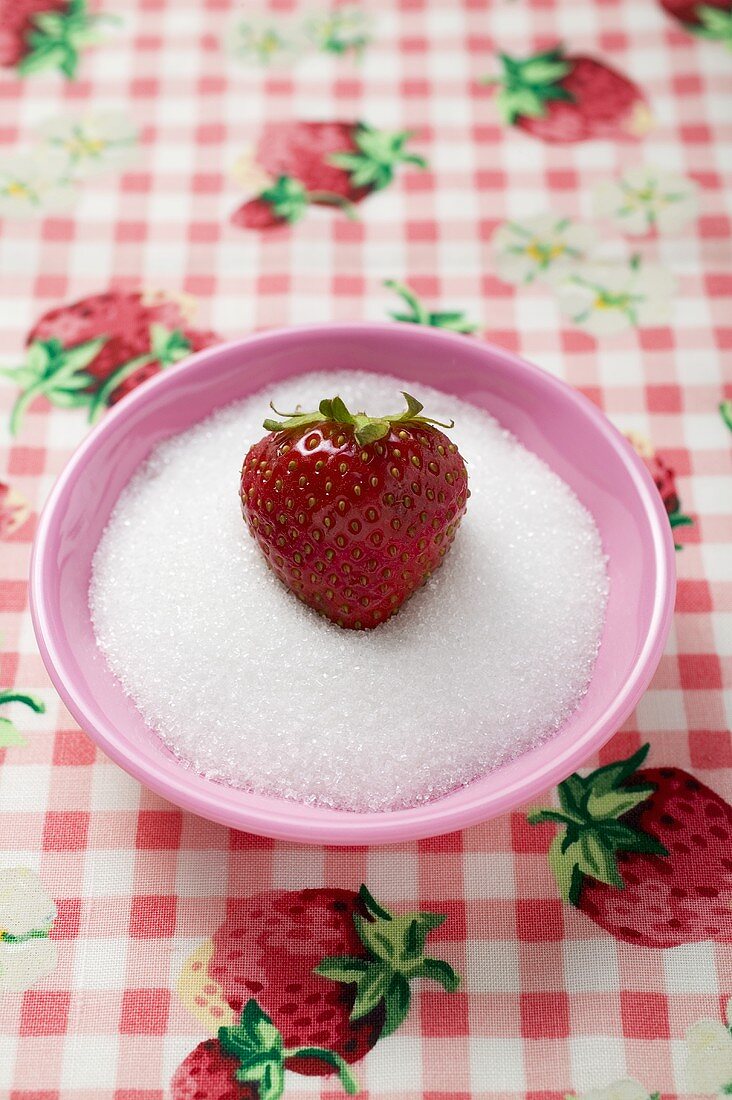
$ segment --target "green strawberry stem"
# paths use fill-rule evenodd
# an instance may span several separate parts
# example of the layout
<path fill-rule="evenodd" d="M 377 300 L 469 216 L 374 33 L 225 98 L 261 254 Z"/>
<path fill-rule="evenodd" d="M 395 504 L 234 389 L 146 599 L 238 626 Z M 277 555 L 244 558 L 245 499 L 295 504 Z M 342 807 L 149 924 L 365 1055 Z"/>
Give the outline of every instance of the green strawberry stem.
<path fill-rule="evenodd" d="M 520 117 L 539 118 L 546 114 L 548 104 L 552 101 L 574 102 L 574 96 L 560 83 L 571 71 L 571 62 L 567 60 L 562 45 L 559 44 L 551 49 L 524 59 L 513 58 L 503 52 L 498 55 L 502 65 L 502 75 L 485 78 L 483 83 L 500 85 L 501 89 L 497 99 L 497 105 L 502 121 L 513 125 Z"/>
<path fill-rule="evenodd" d="M 345 1091 L 354 1095 L 358 1090 L 357 1081 L 343 1058 L 335 1052 L 325 1048 L 314 1047 L 286 1048 L 280 1031 L 252 997 L 244 1006 L 239 1023 L 233 1026 L 224 1026 L 219 1029 L 218 1039 L 224 1053 L 239 1063 L 234 1076 L 238 1082 L 256 1085 L 258 1100 L 278 1100 L 283 1094 L 285 1086 L 285 1061 L 296 1058 L 321 1060 L 336 1070 Z"/>
<path fill-rule="evenodd" d="M 324 958 L 315 969 L 315 973 L 340 983 L 357 985 L 357 993 L 351 1013 L 351 1020 L 357 1020 L 375 1009 L 383 1000 L 385 1008 L 385 1019 L 380 1038 L 391 1035 L 401 1024 L 409 1012 L 411 996 L 410 982 L 416 978 L 426 978 L 436 981 L 448 992 L 454 992 L 460 984 L 460 978 L 446 961 L 424 955 L 427 934 L 445 921 L 445 915 L 426 912 L 410 913 L 396 917 L 376 902 L 366 887 L 361 885 L 359 896 L 369 916 L 353 915 L 354 924 L 367 956 L 334 956 Z"/>
<path fill-rule="evenodd" d="M 89 423 L 96 423 L 108 406 L 110 397 L 114 391 L 119 386 L 131 375 L 142 367 L 154 361 L 155 357 L 149 353 L 134 358 L 126 362 L 109 375 L 96 392 L 90 396 L 88 415 Z"/>
<path fill-rule="evenodd" d="M 66 348 L 55 338 L 33 342 L 27 350 L 25 362 L 18 368 L 0 368 L 0 375 L 16 383 L 22 389 L 11 411 L 10 429 L 12 436 L 18 436 L 25 413 L 36 397 L 45 396 L 51 403 L 65 407 L 74 407 L 88 404 L 89 398 L 88 390 L 97 380 L 84 370 L 95 358 L 106 342 L 105 336 Z"/>
<path fill-rule="evenodd" d="M 0 691 L 0 706 L 15 702 L 20 703 L 30 708 L 36 713 L 42 714 L 46 711 L 45 703 L 37 697 L 26 693 L 15 692 L 10 689 L 5 691 Z"/>
<path fill-rule="evenodd" d="M 12 944 L 17 944 L 27 942 L 33 939 L 44 939 L 49 938 L 50 932 L 50 928 L 33 929 L 26 933 L 16 936 L 6 931 L 0 932 L 0 942 Z"/>
<path fill-rule="evenodd" d="M 429 312 L 413 290 L 406 285 L 393 280 L 384 280 L 384 286 L 392 290 L 402 298 L 409 310 L 409 313 L 389 312 L 392 319 L 404 323 L 410 323 L 446 329 L 452 331 L 465 334 L 471 334 L 478 330 L 478 326 L 466 320 L 463 312 Z"/>
<path fill-rule="evenodd" d="M 578 906 L 584 875 L 621 890 L 625 887 L 617 865 L 616 852 L 628 851 L 667 856 L 669 851 L 653 836 L 623 822 L 624 815 L 649 798 L 655 789 L 652 784 L 643 782 L 640 776 L 634 785 L 627 785 L 645 759 L 650 747 L 646 744 L 628 759 L 603 766 L 584 777 L 575 773 L 558 786 L 560 809 L 542 809 L 528 814 L 529 824 L 552 822 L 564 829 L 555 838 L 549 850 L 549 861 L 563 898 Z"/>
<path fill-rule="evenodd" d="M 127 361 L 110 374 L 91 397 L 88 416 L 90 423 L 95 423 L 109 404 L 110 399 L 115 390 L 129 377 L 142 367 L 156 360 L 163 369 L 185 357 L 191 350 L 190 342 L 181 329 L 168 330 L 165 326 L 155 322 L 150 325 L 150 341 L 151 351 Z"/>
<path fill-rule="evenodd" d="M 355 439 L 363 446 L 387 436 L 393 424 L 411 423 L 440 426 L 449 429 L 454 427 L 454 420 L 447 424 L 420 415 L 423 405 L 410 394 L 403 392 L 407 407 L 404 412 L 391 416 L 374 418 L 362 413 L 352 414 L 339 396 L 321 401 L 317 412 L 307 413 L 298 412 L 288 413 L 279 412 L 273 404 L 269 405 L 281 420 L 265 419 L 263 425 L 268 431 L 277 432 L 292 430 L 329 421 L 333 421 L 351 427 L 355 430 Z"/>
<path fill-rule="evenodd" d="M 53 68 L 59 69 L 69 80 L 75 77 L 82 48 L 100 42 L 98 27 L 104 23 L 117 23 L 117 19 L 111 16 L 89 14 L 86 0 L 68 0 L 66 8 L 60 11 L 36 12 L 32 18 L 31 28 L 26 35 L 26 53 L 16 67 L 21 76 Z"/>
<path fill-rule="evenodd" d="M 425 170 L 429 166 L 425 158 L 408 150 L 406 146 L 413 134 L 408 131 L 391 133 L 377 130 L 364 123 L 358 123 L 353 132 L 353 140 L 356 147 L 355 151 L 335 153 L 327 157 L 328 163 L 347 171 L 353 187 L 360 189 L 379 190 L 389 185 L 393 179 L 396 167 L 400 164 L 407 163 Z"/>
<path fill-rule="evenodd" d="M 335 193 L 327 191 L 308 191 L 300 181 L 290 176 L 282 175 L 257 196 L 269 205 L 276 218 L 291 224 L 301 220 L 311 203 L 335 206 L 342 210 L 346 216 L 352 220 L 358 220 L 358 215 L 354 206 L 348 199 Z"/>
<path fill-rule="evenodd" d="M 359 220 L 358 212 L 354 204 L 344 197 L 332 192 L 315 190 L 307 193 L 308 198 L 311 203 L 334 206 L 341 210 L 349 220 L 355 221 Z"/>
<path fill-rule="evenodd" d="M 694 519 L 678 510 L 668 514 L 669 522 L 672 530 L 678 527 L 688 527 L 694 525 Z M 680 551 L 684 548 L 679 543 L 674 543 L 675 550 Z"/>

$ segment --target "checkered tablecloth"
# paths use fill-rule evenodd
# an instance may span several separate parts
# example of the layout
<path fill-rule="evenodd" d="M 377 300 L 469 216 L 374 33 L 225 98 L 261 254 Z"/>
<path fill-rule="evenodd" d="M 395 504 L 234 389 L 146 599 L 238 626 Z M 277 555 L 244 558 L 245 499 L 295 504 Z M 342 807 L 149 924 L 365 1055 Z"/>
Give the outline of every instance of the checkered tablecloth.
<path fill-rule="evenodd" d="M 385 318 L 401 304 L 386 279 L 411 287 L 425 313 L 456 310 L 478 326 L 477 334 L 518 352 L 579 388 L 623 430 L 635 433 L 665 492 L 669 513 L 694 521 L 677 527 L 678 598 L 672 631 L 654 681 L 632 717 L 589 767 L 621 759 L 649 741 L 648 767 L 685 770 L 727 802 L 732 801 L 732 466 L 723 399 L 732 397 L 732 53 L 678 2 L 685 24 L 652 0 L 363 0 L 356 47 L 302 30 L 327 15 L 317 0 L 108 0 L 95 44 L 82 45 L 72 80 L 39 65 L 0 68 L 0 365 L 26 367 L 35 324 L 49 311 L 112 288 L 133 300 L 139 290 L 195 297 L 198 314 L 174 303 L 164 325 L 184 332 L 183 346 L 293 323 Z M 168 1094 L 176 1068 L 211 1033 L 178 989 L 181 971 L 239 901 L 267 891 L 327 887 L 356 890 L 362 881 L 394 913 L 428 909 L 448 917 L 430 936 L 431 950 L 463 976 L 456 993 L 418 981 L 408 1019 L 353 1065 L 366 1095 L 391 1100 L 595 1096 L 597 1100 L 720 1094 L 732 1077 L 732 1038 L 725 1017 L 732 990 L 732 834 L 719 827 L 720 892 L 730 917 L 708 937 L 662 949 L 619 937 L 561 898 L 546 858 L 554 826 L 529 826 L 524 809 L 456 835 L 387 848 L 304 848 L 236 833 L 181 812 L 141 787 L 99 752 L 60 704 L 43 669 L 29 619 L 26 578 L 36 518 L 55 478 L 87 430 L 87 386 L 78 400 L 40 393 L 10 435 L 10 410 L 31 376 L 0 377 L 0 691 L 30 696 L 46 709 L 0 700 L 0 877 L 0 1097 L 10 1100 L 156 1100 Z M 329 208 L 308 209 L 295 224 L 256 231 L 230 221 L 252 188 L 251 156 L 264 125 L 295 120 L 361 120 L 386 131 L 411 131 L 410 148 L 430 166 L 398 165 L 392 183 L 359 202 L 356 222 Z M 568 57 L 587 56 L 622 73 L 655 120 L 642 138 L 620 133 L 569 143 L 550 142 L 498 116 L 498 53 L 520 58 L 546 51 L 561 39 Z M 651 313 L 596 301 L 578 308 L 569 269 L 549 278 L 562 241 L 544 252 L 538 215 L 551 211 L 560 239 L 569 225 L 585 226 L 583 278 L 632 280 L 630 256 L 640 256 Z M 679 218 L 658 217 L 638 236 L 606 187 L 642 167 L 659 174 L 679 201 Z M 286 1072 L 286 1096 L 338 1096 L 335 1080 Z M 21 0 L 0 0 L 0 60 L 16 40 Z M 57 319 L 34 338 L 75 343 Z M 77 121 L 97 134 L 80 152 L 72 149 Z M 67 0 L 49 0 L 27 8 L 59 14 Z M 565 75 L 533 72 L 538 84 Z M 230 1097 L 250 1095 L 232 1079 Z"/>

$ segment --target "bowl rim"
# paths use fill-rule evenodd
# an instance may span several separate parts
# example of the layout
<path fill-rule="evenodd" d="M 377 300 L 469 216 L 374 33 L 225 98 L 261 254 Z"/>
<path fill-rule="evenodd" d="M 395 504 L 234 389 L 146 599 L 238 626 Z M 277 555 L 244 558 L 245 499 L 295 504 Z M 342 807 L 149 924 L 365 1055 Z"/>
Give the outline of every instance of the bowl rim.
<path fill-rule="evenodd" d="M 160 389 L 174 389 L 179 379 L 204 361 L 241 348 L 339 332 L 355 339 L 368 333 L 443 342 L 450 347 L 464 347 L 466 336 L 424 326 L 379 322 L 336 322 L 292 326 L 258 333 L 213 345 L 160 372 L 124 398 L 80 442 L 58 477 L 42 509 L 32 549 L 29 582 L 29 600 L 32 622 L 41 657 L 54 687 L 76 722 L 115 763 L 145 786 L 182 808 L 237 830 L 295 842 L 331 845 L 368 845 L 409 841 L 459 830 L 514 808 L 562 781 L 619 729 L 646 689 L 658 665 L 671 624 L 676 588 L 674 542 L 661 496 L 637 453 L 603 413 L 569 383 L 491 341 L 480 339 L 473 347 L 531 377 L 534 383 L 556 389 L 602 435 L 622 461 L 641 500 L 651 533 L 656 567 L 656 581 L 650 623 L 630 676 L 611 703 L 581 734 L 551 758 L 497 790 L 480 793 L 454 806 L 447 796 L 409 808 L 387 812 L 356 813 L 319 807 L 317 816 L 300 816 L 304 805 L 274 796 L 257 795 L 268 802 L 266 811 L 248 803 L 250 792 L 207 781 L 179 764 L 170 774 L 158 770 L 133 743 L 121 745 L 114 725 L 106 720 L 99 722 L 88 713 L 57 643 L 50 616 L 46 558 L 57 507 L 93 452 Z M 507 763 L 506 768 L 531 758 L 530 752 Z M 237 798 L 236 806 L 222 804 L 224 794 Z M 469 793 L 473 783 L 461 789 Z"/>

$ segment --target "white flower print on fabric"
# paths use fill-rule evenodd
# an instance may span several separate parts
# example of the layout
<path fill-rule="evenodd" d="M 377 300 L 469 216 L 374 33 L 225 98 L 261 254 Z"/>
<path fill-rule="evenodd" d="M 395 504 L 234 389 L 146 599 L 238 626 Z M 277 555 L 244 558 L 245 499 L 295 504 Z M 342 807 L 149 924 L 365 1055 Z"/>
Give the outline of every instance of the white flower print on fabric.
<path fill-rule="evenodd" d="M 65 174 L 65 161 L 52 151 L 6 156 L 0 164 L 0 217 L 19 218 L 37 217 L 64 211 L 72 204 L 76 197 L 75 187 Z"/>
<path fill-rule="evenodd" d="M 691 1026 L 687 1031 L 686 1038 L 688 1053 L 686 1065 L 687 1082 L 691 1090 L 695 1093 L 725 1096 L 732 1095 L 732 998 L 726 1005 L 727 1026 L 719 1020 L 702 1019 Z"/>
<path fill-rule="evenodd" d="M 124 113 L 88 113 L 80 117 L 61 117 L 49 119 L 39 127 L 37 132 L 43 148 L 52 150 L 63 160 L 66 175 L 77 178 L 122 170 L 135 160 L 138 150 L 138 132 L 133 122 Z"/>
<path fill-rule="evenodd" d="M 629 261 L 585 263 L 570 273 L 558 287 L 558 300 L 561 311 L 575 324 L 596 336 L 614 334 L 631 327 L 664 325 L 669 322 L 675 281 L 669 271 L 655 263 L 646 263 L 636 256 Z"/>
<path fill-rule="evenodd" d="M 517 221 L 512 220 L 501 224 L 494 233 L 492 242 L 498 275 L 505 282 L 517 285 L 531 283 L 538 279 L 550 282 L 560 279 L 571 269 L 586 259 L 595 244 L 595 233 L 592 227 L 574 222 L 566 217 L 550 212 Z"/>
<path fill-rule="evenodd" d="M 340 7 L 331 11 L 315 14 L 305 20 L 304 28 L 307 39 L 317 50 L 336 55 L 343 55 L 352 51 L 357 58 L 362 55 L 371 38 L 372 30 L 372 20 L 367 13 L 357 7 Z"/>
<path fill-rule="evenodd" d="M 618 180 L 605 180 L 598 184 L 592 193 L 596 215 L 610 219 L 619 230 L 629 235 L 644 235 L 656 227 L 660 233 L 679 233 L 698 213 L 698 188 L 695 182 L 678 175 L 649 167 L 636 167 L 628 170 Z"/>
<path fill-rule="evenodd" d="M 231 57 L 244 64 L 253 64 L 265 67 L 291 64 L 301 51 L 302 45 L 298 32 L 293 23 L 276 22 L 271 18 L 247 17 L 235 19 L 224 38 L 224 48 Z"/>
<path fill-rule="evenodd" d="M 48 938 L 51 927 L 57 915 L 57 908 L 36 873 L 26 867 L 0 869 L 0 993 L 22 992 L 55 968 L 57 955 L 56 944 Z"/>

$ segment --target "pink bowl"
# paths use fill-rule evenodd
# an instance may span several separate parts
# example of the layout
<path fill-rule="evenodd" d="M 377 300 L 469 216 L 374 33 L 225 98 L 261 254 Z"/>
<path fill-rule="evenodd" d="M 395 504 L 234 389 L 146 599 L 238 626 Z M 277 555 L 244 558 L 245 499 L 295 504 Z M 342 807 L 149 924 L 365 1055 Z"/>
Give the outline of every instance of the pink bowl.
<path fill-rule="evenodd" d="M 675 590 L 674 551 L 669 525 L 656 487 L 630 446 L 595 407 L 564 383 L 502 349 L 480 341 L 417 326 L 343 324 L 285 330 L 254 336 L 201 352 L 156 377 L 120 403 L 83 442 L 56 483 L 40 520 L 31 567 L 31 610 L 40 651 L 53 682 L 73 716 L 111 758 L 141 782 L 185 809 L 232 827 L 277 838 L 326 844 L 368 844 L 409 840 L 459 829 L 509 810 L 565 778 L 616 731 L 637 703 L 657 666 L 669 628 Z M 180 764 L 163 746 L 125 695 L 96 647 L 87 601 L 92 556 L 113 506 L 135 469 L 163 438 L 186 429 L 222 405 L 246 397 L 270 383 L 314 370 L 360 369 L 389 374 L 444 390 L 487 410 L 566 480 L 596 519 L 609 560 L 611 587 L 601 649 L 588 693 L 575 714 L 549 742 L 496 771 L 429 804 L 397 812 L 357 814 L 310 806 L 236 790 L 204 779 Z"/>

